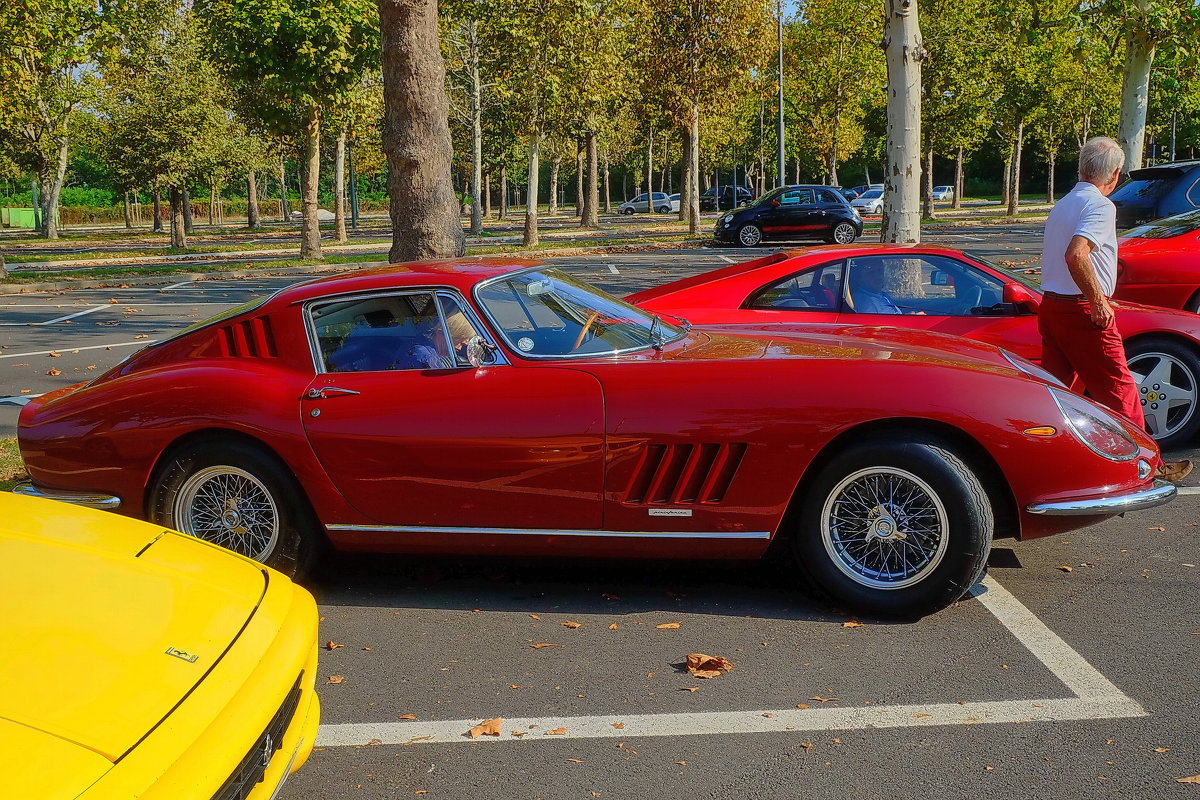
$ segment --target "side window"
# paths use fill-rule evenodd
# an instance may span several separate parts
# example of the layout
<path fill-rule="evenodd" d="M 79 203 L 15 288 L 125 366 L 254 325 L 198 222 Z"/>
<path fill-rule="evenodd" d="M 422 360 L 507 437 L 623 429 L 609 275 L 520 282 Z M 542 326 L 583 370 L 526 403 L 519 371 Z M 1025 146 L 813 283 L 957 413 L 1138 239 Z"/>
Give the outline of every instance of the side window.
<path fill-rule="evenodd" d="M 923 314 L 943 316 L 979 316 L 987 313 L 1002 300 L 1002 285 L 995 279 L 958 260 L 942 256 L 915 254 L 911 256 L 894 255 L 861 257 L 848 260 L 848 307 L 857 313 L 880 314 Z"/>
<path fill-rule="evenodd" d="M 445 329 L 432 293 L 422 292 L 334 302 L 315 306 L 310 311 L 324 368 L 326 372 L 349 372 L 436 369 L 448 367 L 450 363 L 444 354 L 448 349 Z"/>
<path fill-rule="evenodd" d="M 782 193 L 779 199 L 781 206 L 790 206 L 799 205 L 801 202 L 799 189 Z"/>
<path fill-rule="evenodd" d="M 757 309 L 810 310 L 827 312 L 838 310 L 841 294 L 842 262 L 835 262 L 785 278 L 761 289 L 752 297 L 747 307 Z"/>
<path fill-rule="evenodd" d="M 449 295 L 439 294 L 438 299 L 445 325 L 448 344 L 443 343 L 444 354 L 455 366 L 464 367 L 472 366 L 467 354 L 467 345 L 478 333 L 458 299 Z"/>
<path fill-rule="evenodd" d="M 833 192 L 823 189 L 817 190 L 818 201 L 821 203 L 830 204 L 836 204 L 840 205 L 841 201 L 835 196 Z"/>
<path fill-rule="evenodd" d="M 1190 204 L 1194 207 L 1200 208 L 1200 169 L 1194 173 L 1193 182 L 1187 194 L 1187 198 Z"/>

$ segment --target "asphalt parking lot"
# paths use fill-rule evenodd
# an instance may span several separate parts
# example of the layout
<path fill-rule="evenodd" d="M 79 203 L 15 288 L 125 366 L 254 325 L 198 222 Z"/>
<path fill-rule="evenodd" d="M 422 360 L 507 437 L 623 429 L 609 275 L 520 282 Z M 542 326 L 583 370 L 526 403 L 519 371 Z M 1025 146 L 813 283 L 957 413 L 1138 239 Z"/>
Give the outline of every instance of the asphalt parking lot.
<path fill-rule="evenodd" d="M 1170 505 L 1034 542 L 997 541 L 988 577 L 968 600 L 919 622 L 899 624 L 849 616 L 797 592 L 785 561 L 747 564 L 635 563 L 343 555 L 310 582 L 322 613 L 320 688 L 323 724 L 312 760 L 284 788 L 289 800 L 414 797 L 501 800 L 509 798 L 1096 798 L 1195 797 L 1200 787 L 1178 779 L 1200 774 L 1200 631 L 1197 496 L 1189 492 Z M 0 296 L 0 435 L 11 435 L 20 399 L 95 375 L 143 344 L 297 279 L 267 277 Z M 734 248 L 562 258 L 583 277 L 618 294 L 758 255 Z M 1037 256 L 1040 227 L 958 228 L 925 237 L 1024 267 Z M 725 657 L 734 668 L 718 677 L 698 680 L 680 667 L 690 652 Z M 470 728 L 497 717 L 500 736 L 470 738 Z"/>

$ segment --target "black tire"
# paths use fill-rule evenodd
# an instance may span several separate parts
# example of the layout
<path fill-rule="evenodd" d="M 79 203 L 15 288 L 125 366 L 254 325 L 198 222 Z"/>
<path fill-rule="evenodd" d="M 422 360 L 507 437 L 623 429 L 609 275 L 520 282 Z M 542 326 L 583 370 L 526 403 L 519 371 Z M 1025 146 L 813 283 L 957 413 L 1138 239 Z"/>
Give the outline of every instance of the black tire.
<path fill-rule="evenodd" d="M 671 212 L 671 206 L 662 206 L 658 208 L 658 212 L 662 214 L 666 214 Z"/>
<path fill-rule="evenodd" d="M 746 224 L 738 229 L 737 238 L 740 245 L 746 247 L 753 247 L 759 245 L 762 241 L 762 231 L 757 225 L 751 224 Z"/>
<path fill-rule="evenodd" d="M 832 227 L 826 241 L 831 243 L 844 244 L 848 244 L 853 243 L 858 236 L 858 232 L 853 224 L 846 222 L 839 222 Z"/>
<path fill-rule="evenodd" d="M 149 519 L 155 523 L 201 538 L 263 563 L 291 577 L 301 577 L 310 570 L 325 541 L 306 497 L 286 466 L 272 454 L 249 443 L 232 439 L 191 444 L 171 455 L 156 473 L 150 496 Z"/>
<path fill-rule="evenodd" d="M 1172 339 L 1157 337 L 1134 340 L 1126 345 L 1126 354 L 1130 369 L 1137 383 L 1143 412 L 1146 418 L 1147 429 L 1162 449 L 1167 450 L 1192 443 L 1200 430 L 1200 355 L 1190 346 Z"/>
<path fill-rule="evenodd" d="M 626 207 L 620 211 L 622 214 L 627 216 L 635 213 L 633 207 Z"/>
<path fill-rule="evenodd" d="M 994 515 L 988 495 L 972 469 L 944 444 L 932 439 L 912 439 L 906 442 L 875 440 L 857 443 L 835 456 L 815 479 L 802 503 L 797 530 L 792 531 L 793 554 L 802 579 L 837 605 L 882 617 L 913 618 L 936 611 L 960 599 L 984 574 L 994 532 Z"/>

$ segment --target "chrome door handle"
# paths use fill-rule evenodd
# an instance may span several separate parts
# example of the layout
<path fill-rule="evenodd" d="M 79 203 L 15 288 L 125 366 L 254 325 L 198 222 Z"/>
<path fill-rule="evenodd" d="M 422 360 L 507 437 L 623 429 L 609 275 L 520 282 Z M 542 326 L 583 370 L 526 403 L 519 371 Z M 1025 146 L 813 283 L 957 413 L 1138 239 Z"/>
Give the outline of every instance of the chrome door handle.
<path fill-rule="evenodd" d="M 307 399 L 326 399 L 333 396 L 357 395 L 361 392 L 354 390 L 331 386 L 321 387 L 322 388 L 313 387 L 308 390 L 307 395 Z"/>

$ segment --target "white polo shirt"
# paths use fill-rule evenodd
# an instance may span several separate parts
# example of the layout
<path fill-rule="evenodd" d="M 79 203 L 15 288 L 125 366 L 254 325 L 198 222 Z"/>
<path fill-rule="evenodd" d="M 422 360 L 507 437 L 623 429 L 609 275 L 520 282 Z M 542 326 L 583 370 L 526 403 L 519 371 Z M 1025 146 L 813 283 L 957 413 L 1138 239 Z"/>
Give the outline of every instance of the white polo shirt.
<path fill-rule="evenodd" d="M 1087 238 L 1095 245 L 1089 257 L 1100 288 L 1106 296 L 1111 296 L 1115 290 L 1117 266 L 1117 242 L 1114 204 L 1092 183 L 1081 181 L 1053 207 L 1046 222 L 1042 261 L 1042 289 L 1064 294 L 1081 294 L 1081 290 L 1074 281 L 1066 264 L 1065 254 L 1072 238 L 1077 235 Z"/>

